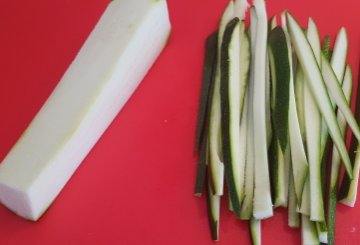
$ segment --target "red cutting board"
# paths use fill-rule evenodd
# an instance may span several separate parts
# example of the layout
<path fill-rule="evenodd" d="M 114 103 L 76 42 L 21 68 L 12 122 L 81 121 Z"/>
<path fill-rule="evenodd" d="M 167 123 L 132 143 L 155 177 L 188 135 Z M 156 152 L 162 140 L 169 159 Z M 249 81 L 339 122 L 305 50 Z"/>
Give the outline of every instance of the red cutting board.
<path fill-rule="evenodd" d="M 196 159 L 193 155 L 194 135 L 200 88 L 205 37 L 216 29 L 221 14 L 227 1 L 223 0 L 168 0 L 173 31 L 168 45 L 135 93 L 85 160 L 45 215 L 36 223 L 23 220 L 0 205 L 0 244 L 10 245 L 29 244 L 41 245 L 144 244 L 182 245 L 187 244 L 211 244 L 204 198 L 194 198 L 193 191 Z M 109 0 L 35 0 L 0 0 L 0 161 L 4 158 L 51 92 L 108 4 Z M 302 0 L 268 0 L 268 15 L 278 14 L 285 9 L 291 11 L 304 26 L 309 15 L 318 24 L 322 37 L 328 33 L 333 39 L 341 25 L 347 27 L 349 38 L 349 62 L 357 79 L 360 51 L 360 2 L 356 0 L 330 0 L 324 1 Z M 287 213 L 283 210 L 277 210 L 274 217 L 263 222 L 263 244 L 300 244 L 300 232 L 287 228 Z M 352 209 L 338 204 L 336 238 L 337 244 L 360 244 L 360 203 Z M 246 223 L 237 220 L 223 204 L 219 244 L 250 244 Z"/>

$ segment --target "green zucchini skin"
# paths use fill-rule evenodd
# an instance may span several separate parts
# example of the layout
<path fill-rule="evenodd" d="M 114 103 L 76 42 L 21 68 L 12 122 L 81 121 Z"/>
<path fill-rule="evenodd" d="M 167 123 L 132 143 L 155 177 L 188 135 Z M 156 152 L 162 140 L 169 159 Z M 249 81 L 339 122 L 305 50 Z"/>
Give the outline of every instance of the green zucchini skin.
<path fill-rule="evenodd" d="M 275 137 L 279 141 L 281 148 L 284 154 L 288 144 L 288 123 L 289 103 L 290 69 L 289 61 L 288 56 L 288 49 L 285 34 L 282 27 L 278 26 L 273 29 L 269 34 L 268 43 L 269 43 L 271 72 L 272 76 L 272 96 L 273 107 L 272 113 L 273 129 L 275 133 Z"/>
<path fill-rule="evenodd" d="M 212 89 L 214 85 L 216 61 L 217 58 L 218 32 L 215 32 L 206 39 L 204 60 L 202 80 L 201 94 L 200 95 L 199 106 L 197 122 L 196 130 L 195 143 L 195 152 L 199 152 L 201 148 L 202 141 L 203 141 L 207 134 L 206 129 L 206 125 L 209 119 L 209 104 L 211 104 L 212 94 Z"/>
<path fill-rule="evenodd" d="M 204 188 L 205 178 L 207 169 L 208 153 L 208 132 L 209 134 L 210 107 L 212 103 L 212 98 L 214 86 L 216 66 L 217 54 L 217 46 L 218 32 L 215 32 L 208 37 L 206 41 L 204 64 L 203 73 L 203 79 L 202 84 L 198 118 L 196 136 L 195 151 L 198 151 L 198 157 L 196 175 L 195 185 L 194 192 L 195 196 L 201 196 Z"/>

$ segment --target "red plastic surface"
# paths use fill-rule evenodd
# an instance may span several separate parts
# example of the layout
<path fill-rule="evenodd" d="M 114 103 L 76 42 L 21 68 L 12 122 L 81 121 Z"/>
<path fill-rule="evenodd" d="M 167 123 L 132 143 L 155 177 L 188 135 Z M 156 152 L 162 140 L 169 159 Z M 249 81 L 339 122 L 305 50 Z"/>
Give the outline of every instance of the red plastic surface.
<path fill-rule="evenodd" d="M 0 244 L 10 245 L 29 244 L 43 245 L 114 244 L 199 244 L 212 244 L 208 228 L 205 199 L 193 197 L 193 190 L 196 160 L 193 154 L 194 135 L 202 69 L 205 37 L 216 29 L 219 19 L 227 0 L 168 0 L 173 31 L 168 45 L 135 93 L 79 168 L 53 204 L 41 219 L 35 223 L 24 220 L 0 205 Z M 0 161 L 4 158 L 51 92 L 70 63 L 110 0 L 56 0 L 50 1 L 0 0 Z M 329 33 L 333 40 L 340 26 L 347 27 L 349 38 L 349 62 L 357 79 L 360 50 L 360 3 L 356 0 L 328 1 L 298 0 L 269 0 L 268 5 L 269 16 L 288 8 L 304 25 L 310 15 L 318 25 L 322 37 Z M 300 244 L 300 232 L 287 228 L 287 213 L 283 210 L 275 211 L 275 217 L 263 222 L 263 244 Z M 337 244 L 360 244 L 360 203 L 352 209 L 338 204 L 336 238 Z M 250 244 L 246 223 L 238 220 L 228 210 L 224 202 L 221 219 L 220 244 Z"/>

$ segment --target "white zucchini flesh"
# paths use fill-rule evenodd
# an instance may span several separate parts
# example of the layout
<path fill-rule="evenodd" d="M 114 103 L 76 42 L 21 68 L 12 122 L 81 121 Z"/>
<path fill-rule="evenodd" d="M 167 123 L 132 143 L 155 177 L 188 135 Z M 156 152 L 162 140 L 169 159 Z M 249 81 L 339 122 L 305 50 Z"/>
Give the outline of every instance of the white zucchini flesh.
<path fill-rule="evenodd" d="M 322 72 L 324 79 L 326 85 L 336 104 L 342 113 L 357 140 L 360 141 L 360 129 L 358 124 L 348 104 L 340 83 L 339 82 L 330 64 L 323 54 L 322 57 Z"/>
<path fill-rule="evenodd" d="M 213 93 L 213 98 L 210 112 L 209 133 L 209 164 L 211 181 L 213 185 L 215 195 L 223 195 L 224 181 L 224 166 L 222 157 L 221 132 L 221 112 L 220 89 L 220 53 L 222 42 L 223 34 L 226 26 L 229 21 L 234 18 L 234 4 L 231 0 L 225 9 L 221 18 L 218 34 L 218 53 L 217 64 L 215 74 L 215 81 Z"/>
<path fill-rule="evenodd" d="M 249 6 L 247 0 L 234 0 L 234 10 L 235 16 L 239 18 L 240 20 L 244 20 L 245 18 L 246 12 Z"/>
<path fill-rule="evenodd" d="M 21 137 L 3 161 L 0 167 L 0 199 L 2 203 L 17 214 L 27 219 L 36 220 L 42 215 L 56 197 L 82 161 L 123 106 L 147 72 L 165 45 L 170 32 L 170 24 L 165 0 L 154 1 L 147 0 L 132 1 L 128 0 L 111 2 L 78 54 L 61 79 L 57 86 Z"/>
<path fill-rule="evenodd" d="M 312 92 L 309 86 L 309 82 L 305 80 L 304 87 L 304 107 L 306 144 L 307 148 L 309 168 L 310 202 L 310 219 L 313 221 L 324 221 L 325 217 L 324 212 L 324 206 L 321 181 L 321 159 L 320 155 L 321 123 L 321 115 Z M 321 68 L 321 48 L 318 30 L 315 24 L 311 18 L 309 18 L 307 33 L 307 38 L 315 56 L 317 63 Z"/>
<path fill-rule="evenodd" d="M 300 120 L 298 114 L 297 103 L 303 103 L 303 94 L 301 94 L 302 100 L 296 101 L 295 92 L 294 82 L 293 61 L 291 52 L 289 52 L 290 73 L 289 112 L 289 133 L 292 170 L 294 172 L 290 175 L 293 180 L 297 202 L 299 204 L 301 204 L 303 189 L 304 189 L 305 181 L 308 175 L 308 163 L 303 142 L 301 134 Z M 284 31 L 287 41 L 288 50 L 291 51 L 292 49 L 289 36 L 286 25 L 286 19 L 284 13 L 282 16 L 282 22 Z M 298 83 L 305 83 L 299 80 Z"/>
<path fill-rule="evenodd" d="M 348 39 L 346 29 L 343 27 L 341 27 L 337 35 L 331 59 L 331 66 L 333 69 L 336 76 L 340 82 L 342 82 L 344 77 L 345 70 L 347 57 L 348 47 Z"/>
<path fill-rule="evenodd" d="M 239 92 L 240 96 L 237 98 L 240 99 L 240 125 L 239 134 L 240 132 L 239 141 L 239 145 L 238 149 L 239 153 L 239 161 L 237 165 L 238 167 L 235 169 L 237 178 L 235 183 L 240 197 L 240 202 L 242 202 L 244 195 L 245 172 L 247 139 L 246 141 L 247 133 L 247 112 L 244 113 L 245 109 L 247 105 L 246 98 L 247 89 L 249 77 L 250 59 L 250 43 L 249 38 L 245 30 L 245 24 L 242 20 L 240 23 L 240 59 L 239 63 L 240 83 Z"/>
<path fill-rule="evenodd" d="M 342 84 L 344 76 L 347 55 L 348 45 L 348 41 L 347 34 L 345 28 L 342 27 L 339 31 L 337 35 L 331 59 L 331 66 L 333 69 L 339 82 Z M 323 157 L 328 138 L 328 130 L 325 122 L 323 121 L 322 125 L 321 142 L 321 155 L 323 159 Z M 330 99 L 333 107 L 335 110 L 336 106 L 336 105 L 334 100 L 330 94 Z"/>
<path fill-rule="evenodd" d="M 292 39 L 296 53 L 299 59 L 299 61 L 303 69 L 305 76 L 309 82 L 310 86 L 322 115 L 326 122 L 329 129 L 330 134 L 340 154 L 346 168 L 346 171 L 350 178 L 352 178 L 352 170 L 350 161 L 348 153 L 339 128 L 337 122 L 336 117 L 331 104 L 327 90 L 325 87 L 322 75 L 319 67 L 317 63 L 312 50 L 304 34 L 302 29 L 293 17 L 287 12 L 287 21 L 290 35 Z"/>
<path fill-rule="evenodd" d="M 254 134 L 254 156 L 255 178 L 254 201 L 254 207 L 253 214 L 256 219 L 264 219 L 273 215 L 272 201 L 271 198 L 267 151 L 265 113 L 265 83 L 266 63 L 267 41 L 267 15 L 264 0 L 255 0 L 254 3 L 257 19 L 257 25 L 255 51 L 255 56 L 253 57 L 255 60 L 255 67 L 256 71 L 254 74 L 253 114 Z"/>
<path fill-rule="evenodd" d="M 301 220 L 301 229 L 302 245 L 319 245 L 320 243 L 317 232 L 315 222 L 311 221 L 309 217 L 305 215 L 302 215 Z"/>

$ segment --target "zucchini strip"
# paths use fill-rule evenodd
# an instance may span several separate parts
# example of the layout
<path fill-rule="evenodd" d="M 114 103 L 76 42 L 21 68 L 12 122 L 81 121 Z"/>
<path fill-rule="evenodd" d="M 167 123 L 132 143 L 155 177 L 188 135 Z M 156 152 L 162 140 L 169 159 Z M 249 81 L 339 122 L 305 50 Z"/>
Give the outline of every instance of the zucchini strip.
<path fill-rule="evenodd" d="M 350 149 L 351 158 L 353 161 L 354 166 L 353 168 L 354 180 L 348 180 L 350 179 L 345 175 L 341 184 L 339 195 L 340 202 L 345 205 L 352 207 L 354 207 L 357 196 L 360 165 L 360 147 L 358 142 L 353 135 L 352 137 Z M 358 121 L 360 117 L 360 86 L 359 85 L 357 91 L 356 110 L 355 114 Z M 352 76 L 351 71 L 349 66 L 348 66 L 345 73 L 344 82 L 345 84 L 345 79 L 352 81 Z M 360 73 L 359 75 L 359 81 L 360 79 Z"/>
<path fill-rule="evenodd" d="M 328 215 L 329 237 L 329 244 L 334 244 L 335 227 L 336 209 L 337 193 L 338 189 L 338 184 L 340 172 L 340 165 L 341 161 L 340 156 L 336 148 L 333 148 L 331 166 L 330 179 L 328 207 Z M 351 98 L 352 90 L 352 79 L 351 70 L 349 66 L 347 66 L 346 70 L 343 84 L 342 88 L 349 104 Z M 343 135 L 345 136 L 346 128 L 346 121 L 342 113 L 338 110 L 337 114 L 337 118 L 340 129 Z"/>
<path fill-rule="evenodd" d="M 320 243 L 319 240 L 316 227 L 315 224 L 315 222 L 311 221 L 309 217 L 305 215 L 302 215 L 301 220 L 301 230 L 302 244 L 305 245 L 317 245 Z"/>
<path fill-rule="evenodd" d="M 249 78 L 249 83 L 247 88 L 246 99 L 244 106 L 244 112 L 247 116 L 247 134 L 246 143 L 247 147 L 246 152 L 245 174 L 244 197 L 242 204 L 240 215 L 240 219 L 249 220 L 252 216 L 253 208 L 254 186 L 254 140 L 253 133 L 254 129 L 253 124 L 253 101 L 254 79 L 254 59 L 251 59 L 251 62 Z M 254 57 L 255 48 L 253 48 L 255 44 L 256 36 L 256 15 L 255 8 L 251 6 L 250 13 L 250 19 L 251 17 L 249 30 L 250 34 L 251 56 Z"/>
<path fill-rule="evenodd" d="M 245 174 L 244 193 L 244 197 L 241 208 L 240 215 L 240 219 L 244 220 L 248 220 L 252 217 L 253 207 L 254 182 L 254 158 L 253 153 L 254 155 L 253 144 L 253 134 L 252 113 L 251 106 L 252 102 L 251 93 L 252 87 L 250 82 L 248 89 L 248 93 L 246 94 L 246 98 L 244 106 L 244 113 L 247 112 L 247 126 L 246 145 L 247 143 L 246 150 L 246 161 Z"/>
<path fill-rule="evenodd" d="M 338 33 L 335 41 L 333 53 L 330 49 L 328 54 L 324 53 L 327 60 L 330 60 L 331 66 L 333 69 L 339 82 L 343 83 L 346 61 L 348 45 L 348 41 L 347 34 L 345 28 L 341 28 Z M 329 132 L 327 126 L 324 121 L 322 126 L 321 145 L 321 154 L 322 158 L 324 158 L 326 147 L 328 143 Z M 336 110 L 336 106 L 335 102 L 330 95 L 330 100 L 332 104 L 333 109 Z M 331 55 L 331 60 L 330 58 Z"/>
<path fill-rule="evenodd" d="M 288 126 L 289 104 L 289 99 L 290 69 L 289 56 L 287 42 L 284 31 L 281 27 L 276 27 L 269 33 L 269 57 L 271 67 L 272 83 L 272 114 L 274 130 L 275 134 L 273 140 L 273 154 L 275 158 L 270 169 L 273 191 L 274 203 L 274 207 L 282 206 L 287 207 L 288 181 L 289 152 L 288 139 Z"/>
<path fill-rule="evenodd" d="M 257 220 L 253 218 L 249 221 L 250 238 L 251 236 L 252 245 L 261 245 L 261 220 Z"/>
<path fill-rule="evenodd" d="M 219 196 L 223 195 L 224 179 L 224 166 L 222 158 L 221 133 L 221 112 L 220 89 L 220 56 L 222 40 L 224 31 L 227 24 L 230 20 L 234 18 L 234 4 L 231 0 L 225 9 L 221 18 L 218 35 L 218 46 L 217 50 L 218 52 L 213 95 L 212 103 L 210 112 L 209 133 L 209 162 L 210 174 L 211 182 L 213 186 L 214 194 Z"/>
<path fill-rule="evenodd" d="M 343 81 L 346 65 L 347 56 L 348 48 L 348 39 L 346 29 L 343 27 L 341 27 L 337 35 L 331 60 L 331 67 L 333 67 L 334 72 L 339 81 Z"/>
<path fill-rule="evenodd" d="M 284 12 L 282 15 L 282 27 L 283 27 L 286 39 L 288 51 L 290 68 L 289 102 L 289 120 L 288 118 L 289 126 L 289 132 L 291 159 L 291 168 L 293 172 L 290 176 L 293 178 L 293 182 L 295 190 L 295 194 L 298 204 L 301 205 L 303 191 L 306 179 L 308 175 L 308 163 L 303 142 L 302 134 L 301 129 L 301 121 L 304 128 L 304 99 L 303 88 L 304 80 L 302 74 L 297 74 L 296 80 L 297 86 L 298 91 L 295 91 L 294 81 L 293 66 L 293 62 L 292 55 L 290 51 L 292 50 L 290 40 L 290 38 L 287 30 L 285 14 Z M 296 70 L 300 71 L 300 67 Z"/>
<path fill-rule="evenodd" d="M 356 138 L 360 141 L 360 129 L 358 124 L 354 116 L 353 115 L 345 96 L 340 84 L 330 64 L 323 54 L 322 57 L 322 72 L 324 79 L 326 85 L 331 95 L 333 96 L 334 100 L 341 111 L 353 133 Z"/>
<path fill-rule="evenodd" d="M 253 214 L 256 219 L 264 219 L 273 215 L 272 203 L 270 189 L 270 180 L 269 176 L 267 151 L 265 113 L 265 77 L 266 69 L 267 35 L 267 15 L 264 0 L 255 0 L 254 5 L 256 12 L 257 19 L 255 52 L 254 61 L 256 71 L 254 74 L 253 114 L 254 134 L 254 155 L 255 179 L 254 202 L 254 207 Z"/>
<path fill-rule="evenodd" d="M 205 178 L 207 170 L 208 156 L 208 148 L 209 114 L 211 105 L 214 83 L 216 65 L 217 41 L 217 37 L 218 35 L 217 32 L 209 36 L 206 41 L 205 56 L 203 72 L 203 78 L 202 89 L 199 108 L 198 122 L 196 134 L 196 139 L 195 150 L 198 151 L 198 147 L 200 147 L 199 152 L 197 165 L 195 185 L 194 192 L 195 196 L 201 196 L 204 188 Z"/>
<path fill-rule="evenodd" d="M 310 220 L 315 221 L 324 221 L 325 219 L 324 205 L 322 192 L 321 173 L 320 143 L 321 135 L 321 115 L 312 92 L 311 91 L 307 78 L 305 78 L 304 88 L 305 128 L 306 141 L 308 158 L 309 168 L 310 201 Z M 315 24 L 311 18 L 309 18 L 307 33 L 307 38 L 315 56 L 318 65 L 321 66 L 321 48 L 318 30 Z"/>
<path fill-rule="evenodd" d="M 294 180 L 293 175 L 292 168 L 291 171 L 289 173 L 289 185 L 288 204 L 288 223 L 289 227 L 294 228 L 299 228 L 300 226 L 300 216 L 298 212 L 297 211 L 297 200 L 295 192 Z"/>
<path fill-rule="evenodd" d="M 220 63 L 221 69 L 221 82 L 220 86 L 221 100 L 221 118 L 222 140 L 223 153 L 225 169 L 225 175 L 233 210 L 236 215 L 240 216 L 240 204 L 242 197 L 242 185 L 236 185 L 241 177 L 236 174 L 244 175 L 244 171 L 240 173 L 236 170 L 240 168 L 239 164 L 241 160 L 239 148 L 240 150 L 240 91 L 239 56 L 240 42 L 239 40 L 240 36 L 240 24 L 239 19 L 236 17 L 227 24 L 224 34 L 221 49 L 221 59 Z"/>
<path fill-rule="evenodd" d="M 319 67 L 314 56 L 314 54 L 310 45 L 304 34 L 302 29 L 293 17 L 287 12 L 287 21 L 290 35 L 292 39 L 296 53 L 305 75 L 316 100 L 318 106 L 324 118 L 329 129 L 330 134 L 340 154 L 345 166 L 347 173 L 352 180 L 352 169 L 348 153 L 339 128 L 337 122 L 327 91 L 325 87 L 323 78 Z"/>
<path fill-rule="evenodd" d="M 318 236 L 319 240 L 321 244 L 328 244 L 328 228 L 326 222 L 317 222 L 315 223 Z"/>
<path fill-rule="evenodd" d="M 221 197 L 217 195 L 216 196 L 212 190 L 211 178 L 208 178 L 207 185 L 207 201 L 208 213 L 208 217 L 212 240 L 217 241 L 219 240 L 219 231 L 220 211 Z"/>

